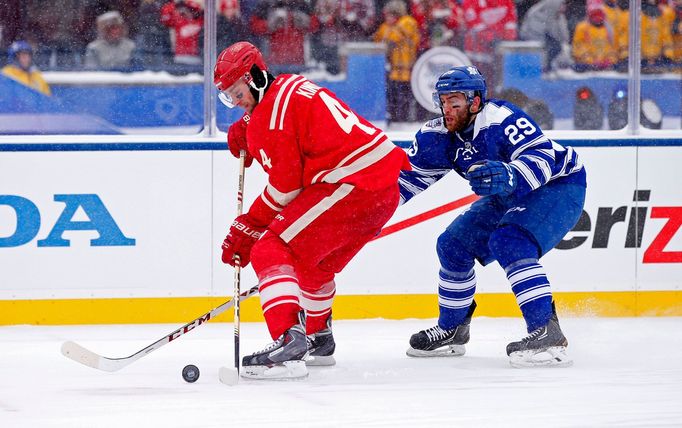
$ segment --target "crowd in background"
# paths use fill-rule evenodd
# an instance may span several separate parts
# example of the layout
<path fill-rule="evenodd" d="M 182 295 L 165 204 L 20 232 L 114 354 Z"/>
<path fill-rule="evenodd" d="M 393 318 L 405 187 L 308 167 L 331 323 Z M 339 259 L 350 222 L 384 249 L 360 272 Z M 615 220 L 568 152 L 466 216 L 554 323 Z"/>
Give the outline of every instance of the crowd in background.
<path fill-rule="evenodd" d="M 269 63 L 286 71 L 299 71 L 312 63 L 321 64 L 333 75 L 340 70 L 338 46 L 349 41 L 382 41 L 389 45 L 389 57 L 398 68 L 408 67 L 413 59 L 404 60 L 407 54 L 414 56 L 431 47 L 446 45 L 460 48 L 485 71 L 493 63 L 494 45 L 501 40 L 536 40 L 545 44 L 547 69 L 573 66 L 578 71 L 619 69 L 628 61 L 629 0 L 216 0 L 218 48 L 246 38 L 267 53 Z M 189 66 L 201 64 L 202 52 L 204 0 L 5 0 L 6 7 L 0 13 L 0 49 L 6 51 L 13 41 L 26 41 L 33 47 L 34 63 L 43 70 L 162 68 L 174 65 Z M 682 65 L 682 0 L 642 0 L 641 24 L 643 65 L 648 68 L 671 69 Z M 404 51 L 396 56 L 394 50 Z"/>
<path fill-rule="evenodd" d="M 498 42 L 519 40 L 540 42 L 545 54 L 544 72 L 570 68 L 577 71 L 626 70 L 628 63 L 629 0 L 216 0 L 218 51 L 238 40 L 248 40 L 260 48 L 275 73 L 300 72 L 312 67 L 336 74 L 342 70 L 339 47 L 348 42 L 374 41 L 387 44 L 388 109 L 398 111 L 408 92 L 412 66 L 421 53 L 434 46 L 453 46 L 462 50 L 489 79 L 489 87 L 495 87 L 496 66 L 495 47 Z M 0 65 L 19 67 L 19 52 L 30 52 L 33 70 L 165 70 L 175 73 L 202 72 L 204 18 L 204 0 L 4 0 L 0 15 Z M 682 0 L 642 0 L 641 23 L 641 52 L 643 72 L 682 71 Z"/>

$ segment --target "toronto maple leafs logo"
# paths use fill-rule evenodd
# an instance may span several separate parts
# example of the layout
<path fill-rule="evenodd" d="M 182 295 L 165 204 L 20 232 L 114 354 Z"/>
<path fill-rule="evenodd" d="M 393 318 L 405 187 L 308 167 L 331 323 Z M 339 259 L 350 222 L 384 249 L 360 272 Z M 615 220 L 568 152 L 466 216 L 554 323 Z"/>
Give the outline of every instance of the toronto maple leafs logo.
<path fill-rule="evenodd" d="M 467 70 L 470 75 L 478 75 L 480 74 L 477 68 L 473 66 L 469 66 L 468 65 Z"/>
<path fill-rule="evenodd" d="M 468 141 L 464 143 L 464 148 L 457 148 L 455 155 L 455 161 L 459 160 L 460 156 L 465 161 L 470 161 L 472 158 L 479 151 Z"/>

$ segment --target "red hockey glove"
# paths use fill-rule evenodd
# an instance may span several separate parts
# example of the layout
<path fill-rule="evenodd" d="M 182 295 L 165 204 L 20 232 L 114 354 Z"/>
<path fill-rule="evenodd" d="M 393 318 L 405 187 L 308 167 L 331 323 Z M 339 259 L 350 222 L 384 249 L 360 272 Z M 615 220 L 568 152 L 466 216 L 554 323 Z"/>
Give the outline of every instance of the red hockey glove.
<path fill-rule="evenodd" d="M 247 213 L 237 217 L 234 221 L 222 245 L 222 262 L 235 267 L 235 256 L 239 256 L 240 260 L 240 266 L 244 267 L 248 265 L 250 261 L 250 253 L 253 246 L 262 235 L 266 228 L 254 225 L 252 220 Z"/>
<path fill-rule="evenodd" d="M 240 151 L 244 150 L 246 154 L 245 161 L 245 167 L 249 167 L 253 161 L 253 157 L 249 154 L 248 149 L 246 135 L 247 125 L 250 118 L 248 114 L 244 114 L 242 117 L 231 125 L 228 130 L 227 137 L 228 147 L 232 155 L 238 159 L 240 158 Z"/>

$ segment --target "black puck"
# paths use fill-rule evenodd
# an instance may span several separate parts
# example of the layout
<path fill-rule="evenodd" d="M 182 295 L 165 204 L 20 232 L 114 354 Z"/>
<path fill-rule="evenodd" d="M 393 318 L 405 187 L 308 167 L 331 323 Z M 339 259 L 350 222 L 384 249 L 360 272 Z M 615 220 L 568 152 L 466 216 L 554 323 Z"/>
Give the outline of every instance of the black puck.
<path fill-rule="evenodd" d="M 184 380 L 189 383 L 192 383 L 199 379 L 200 373 L 200 372 L 197 366 L 193 365 L 189 365 L 185 366 L 182 371 L 182 375 Z"/>

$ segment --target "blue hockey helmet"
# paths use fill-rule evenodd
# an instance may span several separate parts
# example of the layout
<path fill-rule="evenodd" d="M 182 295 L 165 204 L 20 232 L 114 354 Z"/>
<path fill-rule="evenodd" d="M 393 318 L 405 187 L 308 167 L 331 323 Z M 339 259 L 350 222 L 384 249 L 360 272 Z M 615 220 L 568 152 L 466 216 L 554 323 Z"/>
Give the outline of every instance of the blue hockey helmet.
<path fill-rule="evenodd" d="M 457 66 L 452 68 L 440 75 L 435 85 L 435 90 L 433 93 L 433 99 L 437 108 L 441 108 L 440 95 L 460 92 L 465 95 L 470 104 L 475 96 L 479 96 L 481 100 L 481 104 L 485 104 L 487 90 L 486 83 L 484 78 L 476 67 L 472 66 Z"/>
<path fill-rule="evenodd" d="M 8 58 L 10 62 L 15 61 L 18 53 L 23 52 L 27 52 L 33 55 L 33 49 L 29 43 L 23 40 L 19 40 L 12 43 L 8 49 Z"/>

